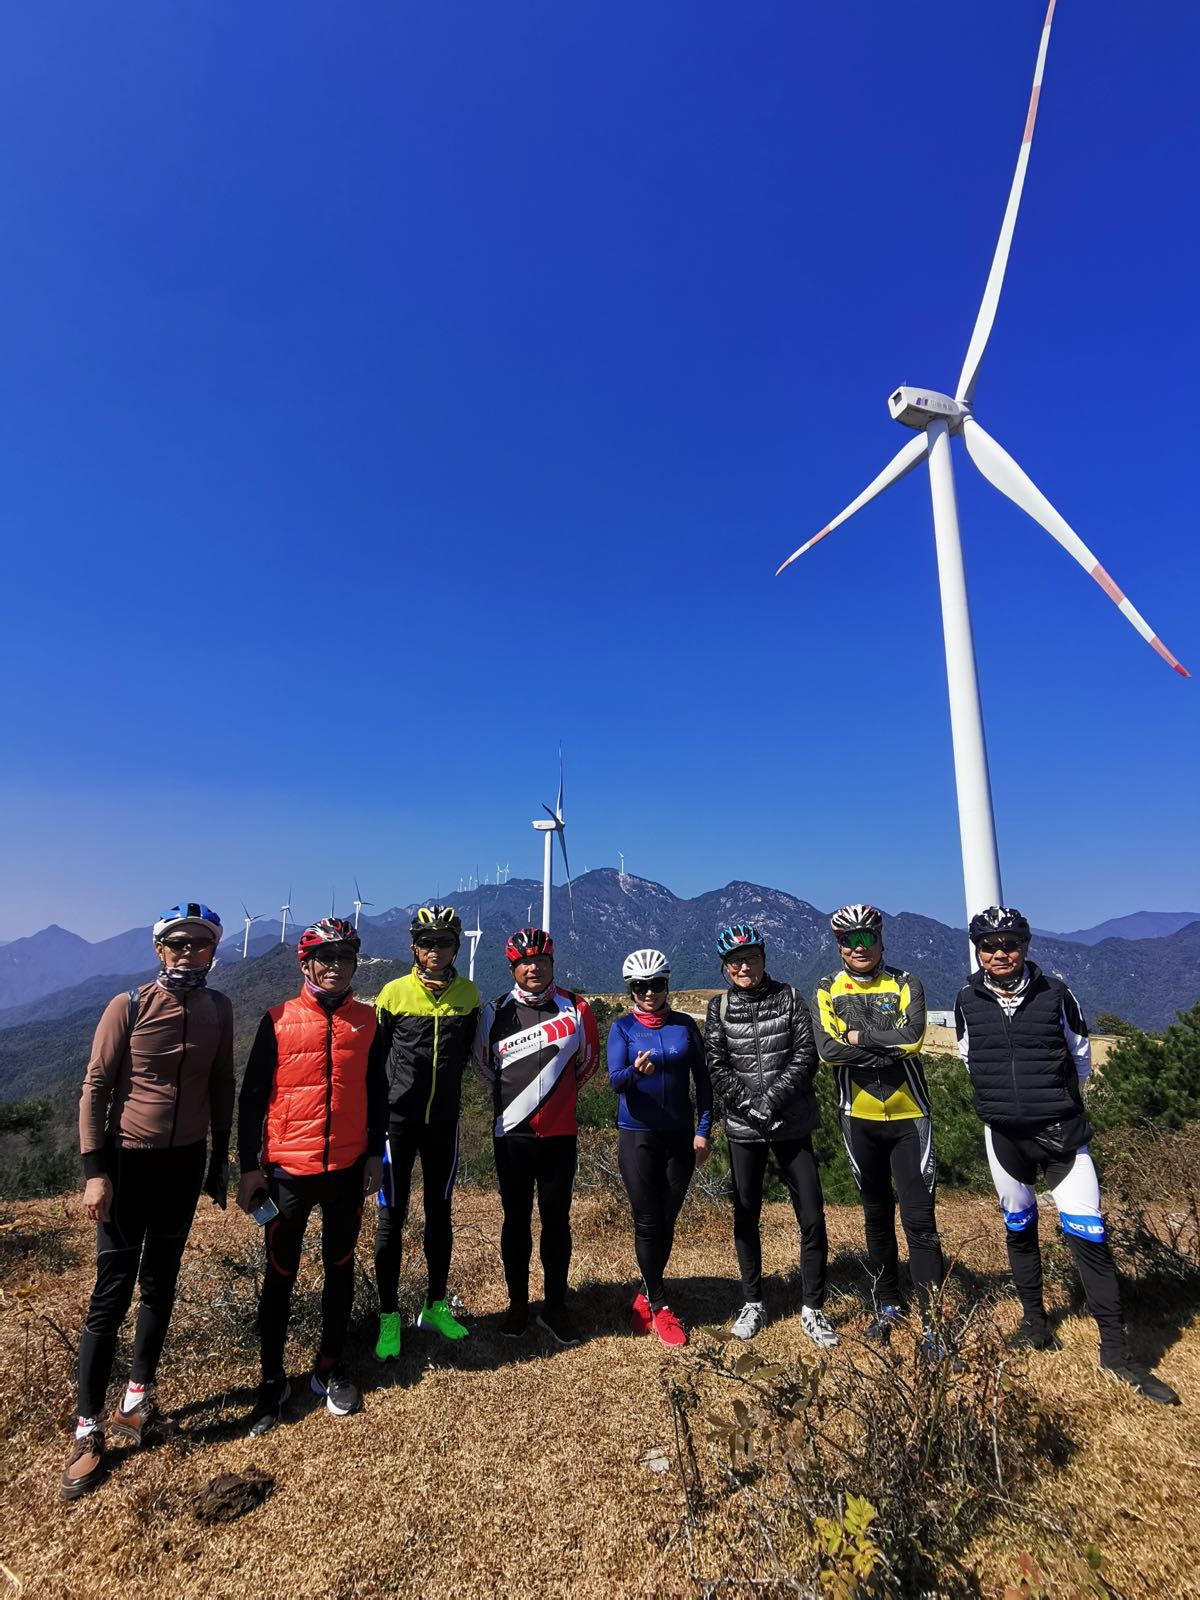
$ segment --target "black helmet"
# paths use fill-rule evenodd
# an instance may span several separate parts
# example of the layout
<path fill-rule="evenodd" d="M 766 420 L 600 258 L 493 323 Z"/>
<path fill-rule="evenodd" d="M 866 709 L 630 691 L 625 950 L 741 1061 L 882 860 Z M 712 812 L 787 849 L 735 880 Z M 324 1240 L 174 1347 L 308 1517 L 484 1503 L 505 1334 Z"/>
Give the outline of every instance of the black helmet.
<path fill-rule="evenodd" d="M 1016 909 L 1009 907 L 988 907 L 971 918 L 969 929 L 969 938 L 972 943 L 977 943 L 981 938 L 998 933 L 1008 933 L 1026 943 L 1031 939 L 1031 928 L 1025 916 Z"/>
<path fill-rule="evenodd" d="M 410 924 L 410 934 L 414 940 L 423 935 L 440 932 L 448 932 L 461 942 L 462 930 L 461 918 L 452 907 L 431 903 L 430 905 L 419 907 Z"/>

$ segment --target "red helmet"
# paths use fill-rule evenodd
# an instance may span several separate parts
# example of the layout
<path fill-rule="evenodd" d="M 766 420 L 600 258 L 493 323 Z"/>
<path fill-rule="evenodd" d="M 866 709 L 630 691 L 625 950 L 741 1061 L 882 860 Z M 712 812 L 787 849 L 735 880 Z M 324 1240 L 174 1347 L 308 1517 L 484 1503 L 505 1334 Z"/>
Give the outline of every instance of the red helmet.
<path fill-rule="evenodd" d="M 314 955 L 318 949 L 331 944 L 344 945 L 350 948 L 356 959 L 361 947 L 359 935 L 348 920 L 331 916 L 320 920 L 306 929 L 300 937 L 297 946 L 298 958 L 303 961 Z"/>
<path fill-rule="evenodd" d="M 506 944 L 506 958 L 511 965 L 530 956 L 545 955 L 554 958 L 554 943 L 548 932 L 538 928 L 526 927 L 510 935 Z"/>

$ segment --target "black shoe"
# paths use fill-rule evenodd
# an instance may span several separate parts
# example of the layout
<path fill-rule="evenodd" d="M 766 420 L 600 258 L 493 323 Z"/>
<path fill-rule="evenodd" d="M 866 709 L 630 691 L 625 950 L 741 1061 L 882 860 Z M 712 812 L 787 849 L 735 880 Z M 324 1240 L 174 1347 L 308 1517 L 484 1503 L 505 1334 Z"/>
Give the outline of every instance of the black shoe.
<path fill-rule="evenodd" d="M 527 1303 L 511 1303 L 499 1324 L 499 1332 L 503 1337 L 515 1339 L 523 1336 L 527 1331 L 529 1320 L 529 1309 Z"/>
<path fill-rule="evenodd" d="M 256 1437 L 266 1434 L 281 1421 L 284 1407 L 291 1396 L 290 1384 L 285 1375 L 263 1380 L 259 1387 L 257 1402 L 249 1420 L 249 1437 Z"/>
<path fill-rule="evenodd" d="M 575 1347 L 581 1343 L 581 1338 L 570 1315 L 562 1305 L 544 1305 L 537 1319 L 538 1325 L 546 1331 L 557 1344 L 563 1347 Z"/>
<path fill-rule="evenodd" d="M 1011 1349 L 1018 1350 L 1047 1351 L 1061 1351 L 1062 1345 L 1044 1317 L 1039 1320 L 1025 1317 L 1009 1341 Z"/>
<path fill-rule="evenodd" d="M 897 1304 L 883 1304 L 869 1322 L 864 1332 L 865 1338 L 881 1343 L 888 1343 L 894 1329 L 903 1319 L 903 1309 Z"/>
<path fill-rule="evenodd" d="M 1127 1355 L 1101 1360 L 1101 1369 L 1119 1382 L 1126 1384 L 1146 1399 L 1161 1405 L 1180 1405 L 1180 1397 L 1171 1387 Z"/>
<path fill-rule="evenodd" d="M 335 1364 L 331 1369 L 323 1374 L 314 1369 L 311 1380 L 312 1393 L 325 1398 L 327 1411 L 333 1416 L 343 1417 L 358 1411 L 362 1403 L 361 1393 L 342 1366 Z"/>

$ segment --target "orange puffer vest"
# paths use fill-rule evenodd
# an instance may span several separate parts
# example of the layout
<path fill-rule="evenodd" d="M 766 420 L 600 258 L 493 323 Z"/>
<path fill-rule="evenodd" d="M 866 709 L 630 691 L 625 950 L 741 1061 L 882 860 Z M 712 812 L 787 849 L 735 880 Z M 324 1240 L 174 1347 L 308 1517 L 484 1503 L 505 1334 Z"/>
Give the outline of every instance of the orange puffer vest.
<path fill-rule="evenodd" d="M 365 1155 L 367 1144 L 367 1062 L 377 1023 L 374 1007 L 351 998 L 329 1012 L 306 991 L 270 1010 L 277 1046 L 277 1065 L 265 1123 L 264 1160 L 298 1177 L 347 1168 Z"/>

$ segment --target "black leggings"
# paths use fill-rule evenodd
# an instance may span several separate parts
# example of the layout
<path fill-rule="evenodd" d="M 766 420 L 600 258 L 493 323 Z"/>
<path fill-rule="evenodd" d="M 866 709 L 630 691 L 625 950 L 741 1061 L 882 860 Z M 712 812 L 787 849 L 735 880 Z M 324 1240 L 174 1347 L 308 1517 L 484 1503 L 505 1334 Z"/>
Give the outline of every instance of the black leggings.
<path fill-rule="evenodd" d="M 546 1305 L 559 1306 L 565 1301 L 571 1252 L 570 1209 L 577 1159 L 577 1136 L 559 1135 L 545 1138 L 510 1135 L 494 1139 L 495 1164 L 503 1211 L 501 1251 L 510 1302 L 516 1305 L 527 1304 L 529 1296 L 529 1266 L 532 1254 L 532 1208 L 536 1190 L 541 1225 L 540 1248 Z"/>
<path fill-rule="evenodd" d="M 697 1161 L 691 1132 L 675 1134 L 618 1129 L 618 1166 L 633 1212 L 635 1251 L 647 1298 L 656 1312 L 666 1303 L 663 1277 L 672 1249 L 675 1225 Z"/>
<path fill-rule="evenodd" d="M 944 1278 L 945 1269 L 935 1217 L 936 1168 L 931 1119 L 924 1117 L 877 1121 L 841 1114 L 841 1130 L 852 1173 L 862 1200 L 866 1246 L 876 1305 L 900 1305 L 901 1299 L 895 1213 L 898 1199 L 901 1221 L 908 1245 L 910 1271 L 923 1307 Z"/>
<path fill-rule="evenodd" d="M 350 1322 L 354 1293 L 354 1254 L 363 1214 L 363 1158 L 347 1169 L 307 1176 L 290 1176 L 276 1168 L 269 1176 L 269 1192 L 280 1213 L 264 1227 L 265 1265 L 259 1308 L 262 1372 L 265 1379 L 284 1374 L 284 1355 L 292 1292 L 298 1272 L 306 1227 L 312 1211 L 319 1206 L 322 1213 L 322 1254 L 323 1260 L 322 1329 L 318 1358 L 336 1359 L 341 1355 Z"/>
<path fill-rule="evenodd" d="M 761 1302 L 761 1245 L 759 1222 L 768 1159 L 771 1155 L 788 1189 L 801 1234 L 801 1272 L 804 1305 L 818 1309 L 824 1305 L 828 1247 L 821 1184 L 810 1136 L 798 1139 L 746 1142 L 730 1139 L 728 1145 L 734 1192 L 734 1238 L 745 1300 Z"/>
<path fill-rule="evenodd" d="M 96 1224 L 97 1276 L 78 1350 L 78 1415 L 97 1418 L 103 1410 L 120 1326 L 131 1304 L 135 1283 L 140 1289 L 140 1304 L 135 1328 L 130 1380 L 139 1383 L 153 1382 L 168 1330 L 182 1255 L 191 1226 L 205 1168 L 206 1143 L 202 1141 L 185 1147 L 160 1150 L 110 1150 L 109 1164 L 113 1195 L 108 1222 Z"/>
<path fill-rule="evenodd" d="M 413 1165 L 419 1153 L 422 1167 L 424 1214 L 424 1252 L 428 1276 L 427 1304 L 446 1297 L 453 1242 L 451 1200 L 459 1162 L 459 1123 L 428 1123 L 394 1120 L 389 1125 L 387 1162 L 376 1227 L 375 1272 L 381 1313 L 397 1312 L 404 1226 L 408 1211 Z"/>

